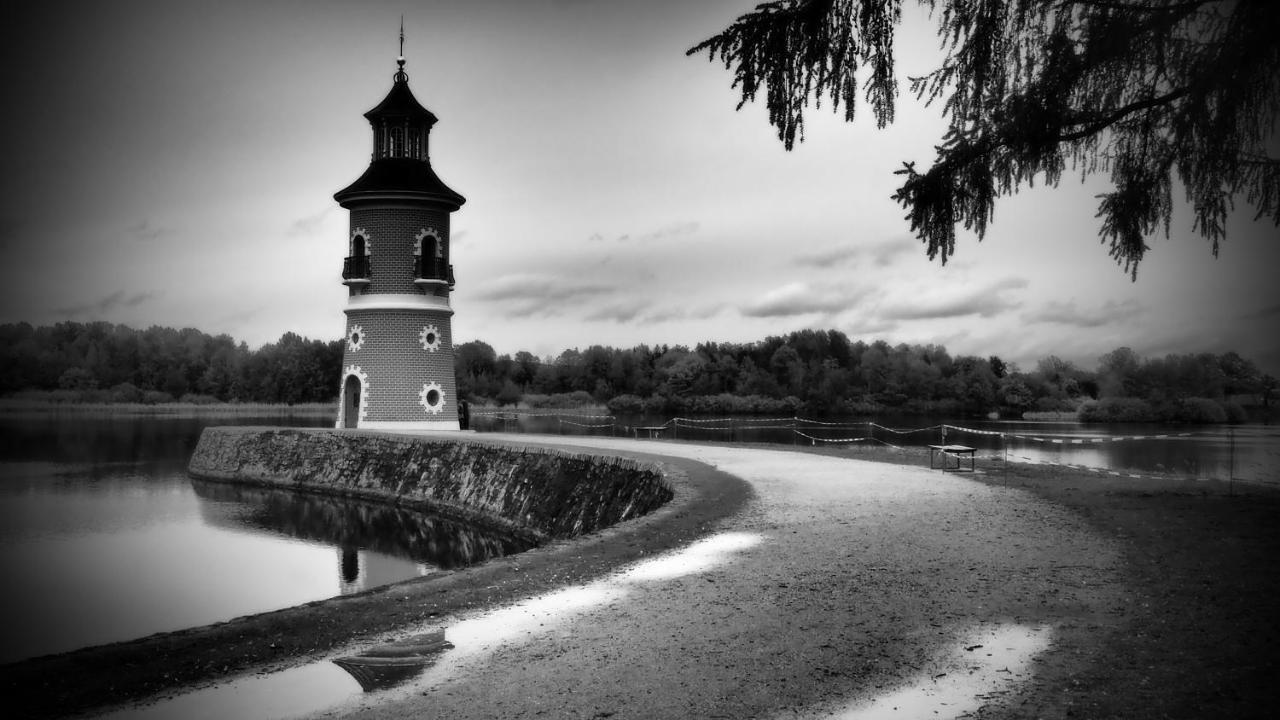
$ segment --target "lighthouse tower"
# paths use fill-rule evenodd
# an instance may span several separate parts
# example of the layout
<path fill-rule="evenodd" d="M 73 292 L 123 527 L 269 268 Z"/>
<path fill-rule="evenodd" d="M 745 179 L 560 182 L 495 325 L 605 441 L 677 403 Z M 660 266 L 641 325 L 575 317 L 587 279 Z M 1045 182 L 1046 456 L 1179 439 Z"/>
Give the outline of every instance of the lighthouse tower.
<path fill-rule="evenodd" d="M 376 107 L 364 114 L 372 128 L 372 160 L 367 170 L 354 182 L 333 196 L 349 212 L 348 253 L 341 275 L 349 293 L 346 313 L 346 336 L 337 427 L 412 430 L 455 430 L 459 429 L 451 322 L 450 292 L 455 283 L 450 257 L 450 217 L 466 200 L 443 183 L 430 166 L 427 136 L 438 119 L 418 102 L 410 90 L 404 67 L 402 26 L 400 40 L 401 53 L 391 90 Z"/>

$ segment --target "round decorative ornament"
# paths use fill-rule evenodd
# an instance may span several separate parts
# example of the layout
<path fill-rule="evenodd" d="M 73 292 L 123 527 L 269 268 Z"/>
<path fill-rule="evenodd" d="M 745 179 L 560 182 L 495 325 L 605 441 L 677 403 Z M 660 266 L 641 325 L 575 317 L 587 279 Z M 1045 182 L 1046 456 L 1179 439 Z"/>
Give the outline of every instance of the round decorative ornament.
<path fill-rule="evenodd" d="M 431 352 L 435 352 L 441 347 L 441 339 L 440 334 L 436 326 L 432 325 L 426 325 L 421 332 L 419 336 L 420 342 L 424 350 Z"/>
<path fill-rule="evenodd" d="M 420 403 L 426 411 L 432 414 L 438 414 L 443 411 L 445 403 L 445 394 L 441 385 L 435 382 L 431 382 L 423 385 L 419 395 Z"/>

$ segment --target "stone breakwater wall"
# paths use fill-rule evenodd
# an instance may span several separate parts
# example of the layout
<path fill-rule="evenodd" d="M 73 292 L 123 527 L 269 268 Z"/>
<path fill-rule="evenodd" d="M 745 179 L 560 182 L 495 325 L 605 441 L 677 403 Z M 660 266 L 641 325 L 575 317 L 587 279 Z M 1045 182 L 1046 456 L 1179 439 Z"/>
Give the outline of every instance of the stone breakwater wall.
<path fill-rule="evenodd" d="M 243 483 L 391 502 L 514 534 L 536 542 L 579 535 L 646 514 L 672 499 L 673 492 L 659 465 L 611 456 L 568 452 L 547 448 L 484 443 L 466 438 L 421 437 L 319 429 L 215 427 L 205 429 L 189 463 L 189 474 L 200 479 Z"/>

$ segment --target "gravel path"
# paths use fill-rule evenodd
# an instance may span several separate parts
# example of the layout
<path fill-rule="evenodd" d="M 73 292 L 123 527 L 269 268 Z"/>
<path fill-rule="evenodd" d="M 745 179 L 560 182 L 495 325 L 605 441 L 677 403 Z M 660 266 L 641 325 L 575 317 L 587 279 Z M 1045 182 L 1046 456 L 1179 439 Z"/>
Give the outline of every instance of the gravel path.
<path fill-rule="evenodd" d="M 1097 650 L 1090 645 L 1126 600 L 1119 548 L 1090 530 L 1076 515 L 1017 490 L 984 485 L 957 475 L 917 468 L 779 451 L 617 439 L 486 435 L 492 439 L 664 454 L 701 461 L 751 482 L 758 495 L 745 511 L 723 521 L 706 539 L 586 584 L 564 588 L 513 605 L 441 619 L 454 648 L 411 687 L 370 695 L 360 705 L 333 709 L 327 716 L 491 718 L 876 717 L 1016 717 L 1020 691 L 1044 668 L 1063 673 Z"/>

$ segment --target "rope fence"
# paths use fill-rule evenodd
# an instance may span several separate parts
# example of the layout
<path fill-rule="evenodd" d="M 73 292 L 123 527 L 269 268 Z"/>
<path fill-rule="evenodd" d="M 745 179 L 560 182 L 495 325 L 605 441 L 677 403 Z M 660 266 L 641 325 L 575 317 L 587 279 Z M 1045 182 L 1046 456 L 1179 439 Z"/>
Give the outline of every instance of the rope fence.
<path fill-rule="evenodd" d="M 1060 435 L 992 430 L 942 423 L 919 427 L 893 427 L 872 421 L 832 421 L 801 417 L 674 417 L 647 425 L 631 424 L 608 413 L 499 410 L 472 410 L 472 424 L 498 423 L 504 431 L 531 431 L 521 425 L 523 421 L 554 424 L 539 431 L 566 434 L 591 434 L 643 438 L 748 442 L 755 441 L 774 442 L 828 446 L 878 445 L 900 450 L 906 447 L 931 447 L 951 458 L 955 454 L 941 448 L 951 442 L 947 438 L 987 438 L 986 448 L 971 448 L 970 453 L 983 449 L 985 454 L 965 456 L 992 462 L 1021 462 L 1052 465 L 1128 478 L 1157 478 L 1186 477 L 1175 473 L 1134 472 L 1062 462 L 1011 451 L 1010 444 L 1041 445 L 1045 450 L 1075 448 L 1136 441 L 1162 440 L 1173 441 L 1211 434 L 1191 432 L 1093 436 Z M 1232 437 L 1229 478 L 1234 480 L 1235 462 L 1234 434 Z M 876 435 L 897 436 L 909 441 L 907 445 L 891 443 Z M 936 432 L 938 437 L 910 441 L 907 437 Z"/>

